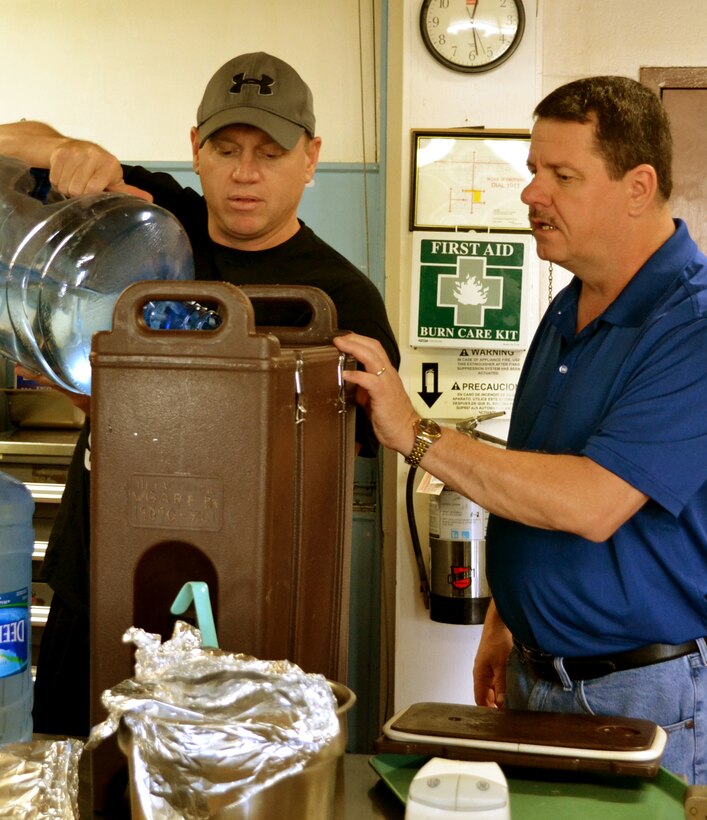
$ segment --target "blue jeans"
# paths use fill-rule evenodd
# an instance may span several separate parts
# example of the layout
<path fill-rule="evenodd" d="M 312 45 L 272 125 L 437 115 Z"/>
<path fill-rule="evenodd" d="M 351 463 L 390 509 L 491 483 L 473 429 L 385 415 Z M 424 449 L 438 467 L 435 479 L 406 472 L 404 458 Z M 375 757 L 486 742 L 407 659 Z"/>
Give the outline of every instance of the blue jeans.
<path fill-rule="evenodd" d="M 538 679 L 513 648 L 508 661 L 505 706 L 510 709 L 602 715 L 618 715 L 649 720 L 666 730 L 668 739 L 661 765 L 691 783 L 707 785 L 707 644 L 702 637 L 698 642 L 699 651 L 673 660 L 640 668 L 617 672 L 593 680 L 573 681 L 567 677 L 560 661 L 555 663 L 563 683 L 553 683 Z"/>

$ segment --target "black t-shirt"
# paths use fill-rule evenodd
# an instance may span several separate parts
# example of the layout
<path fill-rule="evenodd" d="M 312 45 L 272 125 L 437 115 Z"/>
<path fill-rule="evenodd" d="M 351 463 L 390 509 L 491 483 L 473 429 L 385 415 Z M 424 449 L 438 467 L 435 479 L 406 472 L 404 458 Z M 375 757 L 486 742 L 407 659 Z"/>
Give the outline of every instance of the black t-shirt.
<path fill-rule="evenodd" d="M 208 235 L 207 210 L 204 198 L 193 189 L 183 188 L 168 174 L 151 172 L 138 166 L 124 166 L 124 181 L 151 193 L 156 204 L 173 213 L 183 226 L 192 245 L 196 279 L 230 282 L 235 285 L 254 284 L 314 285 L 327 293 L 336 307 L 338 327 L 378 339 L 396 368 L 399 364 L 399 352 L 380 294 L 373 283 L 358 269 L 301 222 L 299 232 L 278 247 L 259 251 L 240 251 L 215 243 Z M 67 604 L 80 611 L 88 612 L 88 568 L 90 541 L 89 497 L 90 475 L 84 466 L 88 424 L 77 443 L 64 494 L 49 541 L 42 576 Z M 270 302 L 261 308 L 255 304 L 256 322 L 261 325 L 298 326 L 303 318 L 290 307 L 278 307 Z M 361 446 L 360 455 L 374 456 L 378 446 L 365 413 L 357 407 L 356 422 L 356 440 Z"/>
<path fill-rule="evenodd" d="M 338 327 L 380 340 L 394 367 L 399 367 L 399 352 L 386 312 L 383 300 L 375 285 L 349 261 L 321 239 L 301 221 L 299 231 L 287 241 L 273 248 L 257 251 L 238 250 L 213 242 L 208 233 L 208 214 L 204 198 L 191 188 L 183 188 L 169 174 L 149 171 L 139 166 L 124 166 L 125 182 L 152 193 L 155 203 L 174 214 L 184 228 L 191 243 L 194 256 L 196 279 L 223 281 L 236 285 L 256 284 L 305 285 L 318 287 L 331 298 L 336 308 Z M 293 314 L 292 304 L 278 307 L 272 303 L 263 306 L 255 305 L 256 323 L 261 325 L 296 326 L 302 322 L 301 310 Z M 356 440 L 361 446 L 360 455 L 375 456 L 378 445 L 365 413 L 358 407 L 356 418 Z"/>

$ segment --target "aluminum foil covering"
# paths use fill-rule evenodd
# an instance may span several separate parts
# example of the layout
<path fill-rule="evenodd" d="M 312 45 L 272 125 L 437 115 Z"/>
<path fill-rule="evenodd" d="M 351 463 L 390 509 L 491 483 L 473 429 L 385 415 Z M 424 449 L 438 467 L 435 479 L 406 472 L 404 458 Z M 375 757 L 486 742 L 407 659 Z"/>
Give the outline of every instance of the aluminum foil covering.
<path fill-rule="evenodd" d="M 122 640 L 136 644 L 135 675 L 102 694 L 102 701 L 110 716 L 92 729 L 86 746 L 90 750 L 115 731 L 129 762 L 133 802 L 136 797 L 146 817 L 200 819 L 216 815 L 219 810 L 246 802 L 252 795 L 283 778 L 297 773 L 336 740 L 340 730 L 336 701 L 329 683 L 322 675 L 308 674 L 289 661 L 265 661 L 216 649 L 202 648 L 199 630 L 178 621 L 172 639 L 161 643 L 160 637 L 133 627 L 126 632 Z"/>
<path fill-rule="evenodd" d="M 8 744 L 0 747 L 0 814 L 1 818 L 20 818 L 24 820 L 37 820 L 54 817 L 58 820 L 73 820 L 78 817 L 78 767 L 84 744 L 75 738 L 57 741 L 40 740 L 29 743 Z"/>

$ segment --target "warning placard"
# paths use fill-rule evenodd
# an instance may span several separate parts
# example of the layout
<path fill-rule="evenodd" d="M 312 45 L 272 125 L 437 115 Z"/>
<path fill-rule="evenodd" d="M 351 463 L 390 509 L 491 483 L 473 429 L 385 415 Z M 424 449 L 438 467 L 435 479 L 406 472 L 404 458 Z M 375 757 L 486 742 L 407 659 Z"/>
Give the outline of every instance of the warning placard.
<path fill-rule="evenodd" d="M 437 351 L 433 359 L 429 355 L 430 351 L 418 350 L 409 352 L 410 362 L 408 371 L 411 375 L 410 389 L 416 408 L 420 415 L 442 419 L 460 419 L 490 413 L 503 412 L 508 419 L 512 408 L 515 392 L 525 355 L 525 351 L 497 350 L 474 348 L 463 348 L 456 351 Z"/>

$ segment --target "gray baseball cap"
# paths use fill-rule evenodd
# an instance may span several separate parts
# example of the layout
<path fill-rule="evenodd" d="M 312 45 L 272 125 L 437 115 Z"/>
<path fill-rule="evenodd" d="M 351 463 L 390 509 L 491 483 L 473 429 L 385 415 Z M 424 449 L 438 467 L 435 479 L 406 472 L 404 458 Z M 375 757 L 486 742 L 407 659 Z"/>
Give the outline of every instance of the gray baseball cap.
<path fill-rule="evenodd" d="M 200 147 L 218 130 L 228 125 L 245 124 L 254 126 L 262 130 L 287 150 L 291 150 L 305 131 L 311 136 L 315 136 L 315 121 L 311 91 L 294 69 L 281 60 L 262 51 L 238 56 L 223 65 L 209 81 L 197 113 L 197 123 Z"/>

